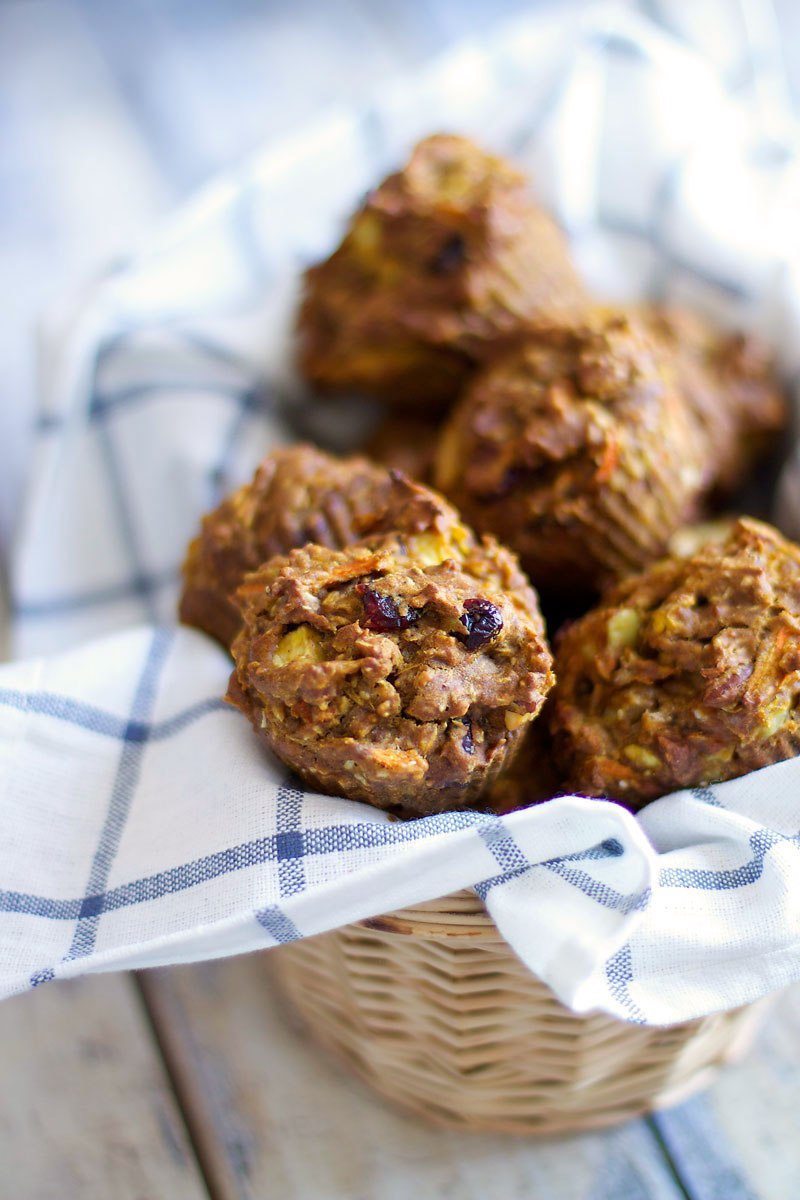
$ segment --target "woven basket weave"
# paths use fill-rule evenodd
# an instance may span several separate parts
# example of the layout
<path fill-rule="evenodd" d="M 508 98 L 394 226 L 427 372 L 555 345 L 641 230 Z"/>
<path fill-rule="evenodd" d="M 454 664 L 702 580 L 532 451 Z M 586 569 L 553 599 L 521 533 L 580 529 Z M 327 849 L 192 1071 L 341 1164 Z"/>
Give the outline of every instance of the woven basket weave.
<path fill-rule="evenodd" d="M 388 1098 L 434 1121 L 461 1127 L 528 1134 L 556 1134 L 608 1125 L 655 1108 L 672 1105 L 707 1084 L 718 1066 L 740 1056 L 749 1044 L 761 1011 L 758 1005 L 665 1028 L 645 1028 L 600 1015 L 575 1016 L 514 956 L 474 893 L 464 892 L 282 947 L 275 956 L 279 980 L 293 1009 L 323 1045 L 345 1059 L 367 1082 Z"/>

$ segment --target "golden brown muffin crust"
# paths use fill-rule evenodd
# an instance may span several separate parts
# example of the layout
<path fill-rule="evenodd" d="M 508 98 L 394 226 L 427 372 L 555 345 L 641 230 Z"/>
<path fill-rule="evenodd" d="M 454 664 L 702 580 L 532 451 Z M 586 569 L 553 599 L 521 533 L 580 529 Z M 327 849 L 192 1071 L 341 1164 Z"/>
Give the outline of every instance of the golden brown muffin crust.
<path fill-rule="evenodd" d="M 800 742 L 800 549 L 771 527 L 749 519 L 741 519 L 723 543 L 709 542 L 689 559 L 666 559 L 615 588 L 599 607 L 566 629 L 558 642 L 552 726 L 559 754 L 573 787 L 589 795 L 607 795 L 635 807 L 675 789 L 729 779 L 798 754 Z"/>
<path fill-rule="evenodd" d="M 739 485 L 748 469 L 774 445 L 777 436 L 786 426 L 788 419 L 787 400 L 776 371 L 774 357 L 765 343 L 752 334 L 723 331 L 696 313 L 677 307 L 663 307 L 646 311 L 645 318 L 664 346 L 678 386 L 695 414 L 708 439 L 714 465 L 715 489 L 721 493 L 729 492 Z"/>
<path fill-rule="evenodd" d="M 232 494 L 203 519 L 199 535 L 191 542 L 184 565 L 180 617 L 186 623 L 202 629 L 228 647 L 239 626 L 239 613 L 231 598 L 245 575 L 273 556 L 311 542 L 335 548 L 352 544 L 372 532 L 397 529 L 409 532 L 440 528 L 457 523 L 457 514 L 440 496 L 400 475 L 359 457 L 339 459 L 303 444 L 275 451 L 262 461 L 252 481 Z"/>

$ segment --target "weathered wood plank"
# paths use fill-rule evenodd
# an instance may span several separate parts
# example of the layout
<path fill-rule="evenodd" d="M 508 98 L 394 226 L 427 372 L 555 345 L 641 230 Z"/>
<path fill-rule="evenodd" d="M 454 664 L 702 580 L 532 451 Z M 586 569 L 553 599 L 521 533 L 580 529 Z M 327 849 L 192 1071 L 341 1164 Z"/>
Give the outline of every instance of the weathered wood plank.
<path fill-rule="evenodd" d="M 35 1200 L 201 1200 L 208 1196 L 132 978 L 120 975 L 49 985 L 0 1006 L 0 1057 L 3 1084 L 0 1099 L 0 1195 Z"/>
<path fill-rule="evenodd" d="M 800 1140 L 797 1135 L 797 1114 L 800 1109 L 800 988 L 792 988 L 767 1010 L 757 1043 L 745 1061 L 726 1070 L 706 1095 L 695 1099 L 675 1110 L 652 1119 L 684 1187 L 694 1200 L 783 1200 L 800 1195 Z"/>
<path fill-rule="evenodd" d="M 557 1200 L 683 1200 L 650 1127 L 639 1121 L 615 1131 L 550 1142 L 464 1134 L 430 1127 L 395 1112 L 313 1047 L 290 1023 L 270 984 L 270 954 L 141 974 L 141 984 L 208 1173 L 220 1200 L 249 1200 L 273 1194 L 287 1200 L 350 1200 L 354 1197 L 406 1200 L 410 1194 L 433 1200 L 470 1200 L 492 1195 L 512 1200 L 539 1196 Z"/>

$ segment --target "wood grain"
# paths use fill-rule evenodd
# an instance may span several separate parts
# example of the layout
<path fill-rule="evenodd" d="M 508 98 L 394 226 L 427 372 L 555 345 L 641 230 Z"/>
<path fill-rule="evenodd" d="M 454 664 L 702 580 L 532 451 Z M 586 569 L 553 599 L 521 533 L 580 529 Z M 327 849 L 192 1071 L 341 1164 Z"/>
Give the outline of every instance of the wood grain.
<path fill-rule="evenodd" d="M 692 1200 L 791 1200 L 800 1194 L 800 1140 L 797 1135 L 797 1115 L 800 1110 L 800 987 L 794 987 L 781 996 L 768 1012 L 753 1052 L 740 1064 L 724 1072 L 710 1092 L 670 1112 L 652 1118 L 653 1125 Z"/>
<path fill-rule="evenodd" d="M 130 976 L 94 976 L 74 982 L 48 985 L 4 1003 L 0 1011 L 0 1055 L 3 1083 L 0 1105 L 0 1196 L 22 1200 L 205 1200 L 207 1193 L 137 993 Z"/>
<path fill-rule="evenodd" d="M 611 1132 L 538 1143 L 520 1139 L 467 1134 L 438 1129 L 395 1112 L 315 1048 L 291 1023 L 272 987 L 270 953 L 227 961 L 144 973 L 141 984 L 216 1194 L 223 1200 L 248 1200 L 272 1194 L 288 1200 L 350 1200 L 354 1198 L 464 1200 L 491 1195 L 510 1200 L 542 1196 L 552 1200 L 681 1200 L 684 1196 L 661 1152 L 655 1132 L 641 1120 Z"/>
<path fill-rule="evenodd" d="M 210 1177 L 221 1200 L 247 1200 L 264 1195 L 270 1180 L 286 1200 L 337 1200 L 357 1196 L 396 1200 L 414 1193 L 428 1200 L 499 1196 L 506 1200 L 540 1195 L 555 1200 L 788 1200 L 800 1194 L 800 1143 L 796 1136 L 796 1115 L 800 1108 L 800 986 L 784 994 L 768 1012 L 754 1049 L 742 1063 L 724 1070 L 710 1091 L 674 1109 L 607 1132 L 539 1143 L 434 1129 L 394 1111 L 313 1046 L 293 1023 L 271 983 L 274 960 L 267 954 L 147 973 L 139 977 Z"/>

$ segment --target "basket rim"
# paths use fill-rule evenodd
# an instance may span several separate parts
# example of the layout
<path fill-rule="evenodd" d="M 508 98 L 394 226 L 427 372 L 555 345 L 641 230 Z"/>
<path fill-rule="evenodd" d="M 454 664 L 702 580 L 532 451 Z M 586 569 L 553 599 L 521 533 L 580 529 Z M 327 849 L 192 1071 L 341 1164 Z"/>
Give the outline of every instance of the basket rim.
<path fill-rule="evenodd" d="M 387 913 L 361 919 L 353 924 L 372 932 L 379 932 L 387 935 L 410 936 L 433 939 L 448 938 L 466 938 L 470 940 L 501 942 L 505 941 L 483 902 L 473 890 L 464 889 L 443 897 L 426 901 Z"/>

